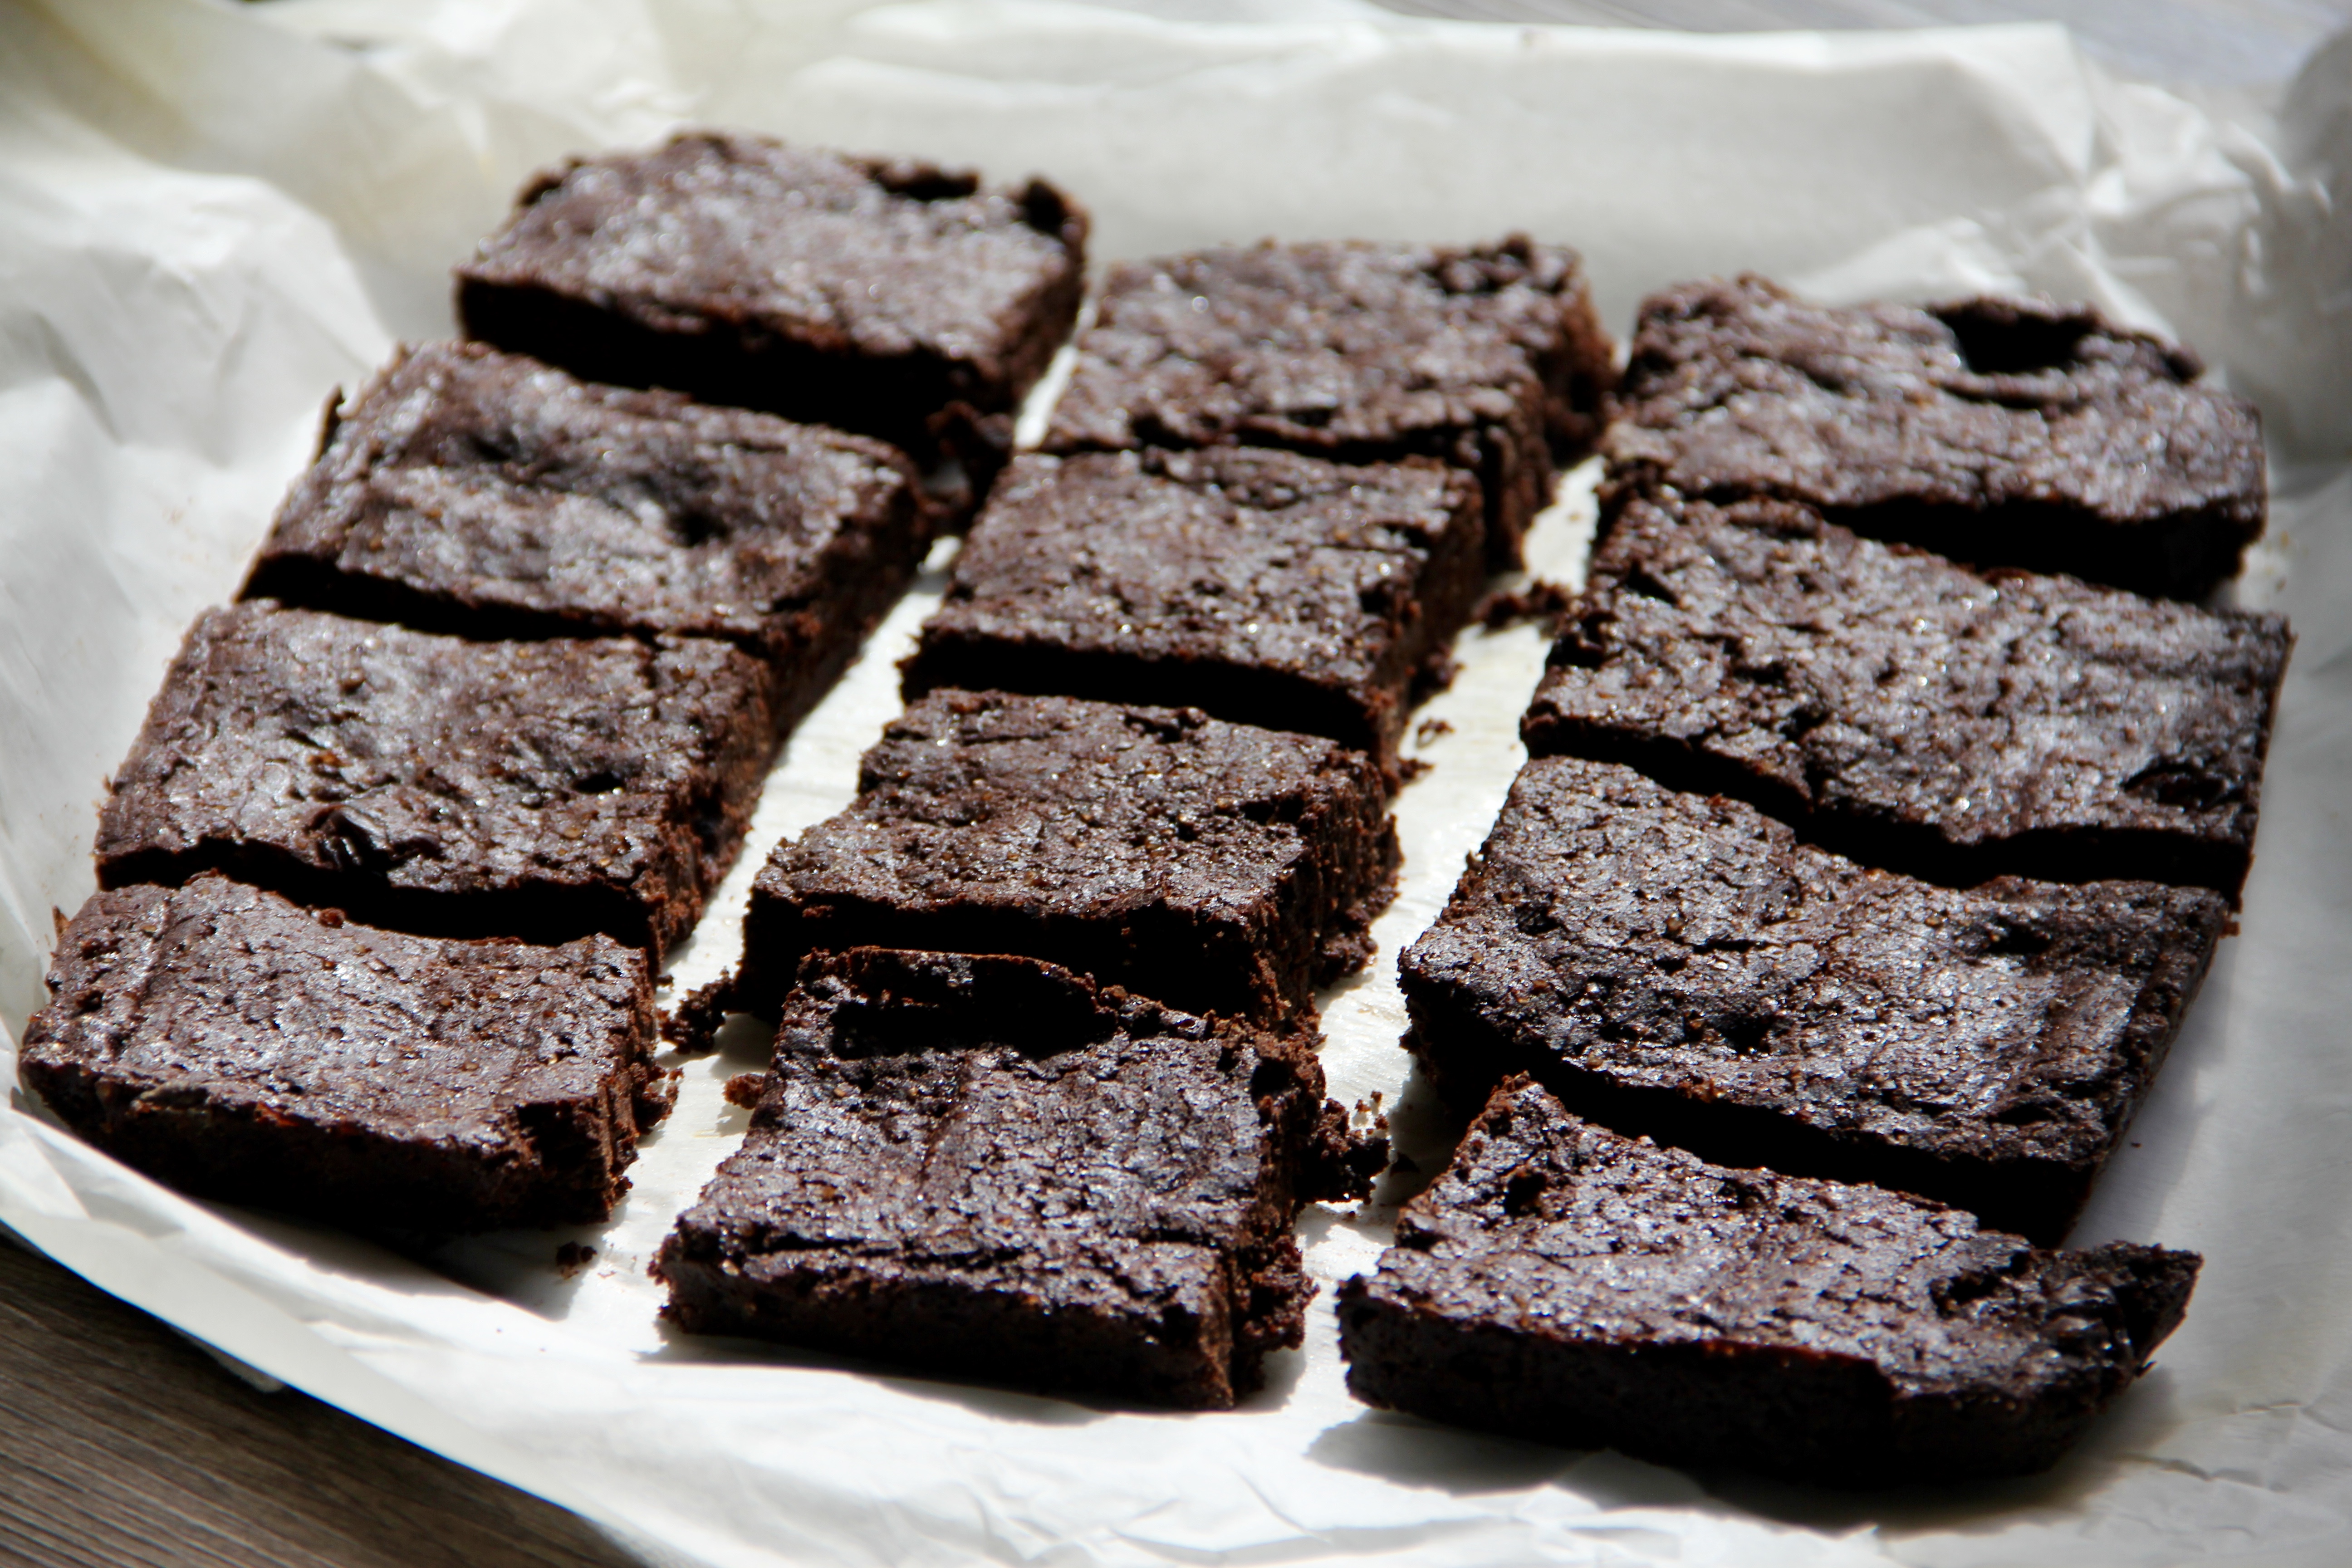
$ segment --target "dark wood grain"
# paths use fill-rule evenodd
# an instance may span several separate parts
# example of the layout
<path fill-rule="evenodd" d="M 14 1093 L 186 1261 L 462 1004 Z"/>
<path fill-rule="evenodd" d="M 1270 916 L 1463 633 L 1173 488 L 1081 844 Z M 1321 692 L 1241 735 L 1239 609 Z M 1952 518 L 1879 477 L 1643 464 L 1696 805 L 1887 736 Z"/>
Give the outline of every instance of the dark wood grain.
<path fill-rule="evenodd" d="M 583 1564 L 614 1568 L 634 1561 L 568 1512 L 450 1463 L 297 1392 L 258 1393 L 159 1322 L 105 1296 L 55 1265 L 0 1242 L 0 1560 L 48 1568 L 97 1568 L 194 1563 L 209 1568 L 470 1564 L 488 1568 Z M 2072 22 L 2090 53 L 2133 75 L 2173 82 L 2231 86 L 2281 80 L 2318 40 L 2352 20 L 2351 0 L 1384 0 L 1396 10 L 1501 21 L 1685 26 L 1711 31 L 2052 19 Z"/>

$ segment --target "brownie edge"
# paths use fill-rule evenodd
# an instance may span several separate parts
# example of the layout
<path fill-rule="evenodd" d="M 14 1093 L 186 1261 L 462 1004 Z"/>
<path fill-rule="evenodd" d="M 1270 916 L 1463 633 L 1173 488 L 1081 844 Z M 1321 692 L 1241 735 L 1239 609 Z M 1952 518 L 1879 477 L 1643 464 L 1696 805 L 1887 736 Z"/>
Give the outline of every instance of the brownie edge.
<path fill-rule="evenodd" d="M 346 1226 L 449 1233 L 604 1221 L 625 1191 L 639 1133 L 667 1112 L 673 1087 L 654 1064 L 653 976 L 645 954 L 601 935 L 551 947 L 504 940 L 455 941 L 375 929 L 207 872 L 177 888 L 142 886 L 98 892 L 63 931 L 47 980 L 52 1000 L 30 1019 L 19 1064 L 24 1081 L 77 1133 L 122 1161 L 190 1194 L 307 1214 Z"/>
<path fill-rule="evenodd" d="M 1035 960 L 868 949 L 813 956 L 783 1009 L 771 1071 L 746 1137 L 660 1249 L 656 1272 L 671 1289 L 667 1316 L 690 1331 L 751 1334 L 978 1381 L 1195 1408 L 1222 1408 L 1260 1383 L 1267 1352 L 1300 1344 L 1309 1295 L 1291 1226 L 1303 1200 L 1364 1190 L 1331 1156 L 1334 1117 L 1310 1038 L 1185 1015 Z"/>
<path fill-rule="evenodd" d="M 1440 1182 L 1408 1205 L 1375 1273 L 1348 1279 L 1339 1292 L 1340 1347 L 1351 1392 L 1369 1404 L 1570 1447 L 1609 1447 L 1664 1464 L 1738 1467 L 1828 1486 L 1862 1487 L 2021 1474 L 2048 1468 L 2138 1376 L 2182 1317 L 2200 1264 L 2196 1254 L 2121 1243 L 2081 1250 L 2041 1250 L 2014 1237 L 1980 1229 L 1965 1213 L 1882 1190 L 1721 1167 L 1580 1121 L 1527 1079 L 1497 1089 Z"/>

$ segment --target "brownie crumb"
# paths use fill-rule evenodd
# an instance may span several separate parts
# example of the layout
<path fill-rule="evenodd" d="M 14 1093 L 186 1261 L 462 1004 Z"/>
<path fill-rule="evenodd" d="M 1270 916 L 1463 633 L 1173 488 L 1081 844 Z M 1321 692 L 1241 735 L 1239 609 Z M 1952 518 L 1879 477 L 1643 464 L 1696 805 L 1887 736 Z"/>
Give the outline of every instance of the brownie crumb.
<path fill-rule="evenodd" d="M 1416 727 L 1413 735 L 1415 745 L 1426 746 L 1434 742 L 1439 737 L 1454 732 L 1454 726 L 1443 718 L 1432 717 L 1422 721 Z"/>
<path fill-rule="evenodd" d="M 673 1007 L 658 1013 L 661 1038 L 683 1055 L 704 1055 L 716 1048 L 715 1036 L 724 1018 L 730 994 L 730 982 L 726 977 L 694 989 Z"/>
<path fill-rule="evenodd" d="M 591 1264 L 598 1255 L 596 1248 L 577 1241 L 567 1241 L 557 1247 L 555 1254 L 555 1265 L 562 1277 L 568 1279 L 575 1277 Z"/>
<path fill-rule="evenodd" d="M 1474 612 L 1474 618 L 1489 630 L 1498 630 L 1516 622 L 1538 621 L 1556 627 L 1573 605 L 1577 596 L 1574 590 L 1549 580 L 1535 579 L 1517 590 L 1498 590 L 1485 596 Z"/>
<path fill-rule="evenodd" d="M 723 1096 L 730 1104 L 750 1110 L 757 1105 L 765 1085 L 767 1075 L 763 1072 L 746 1072 L 730 1077 L 723 1087 Z"/>

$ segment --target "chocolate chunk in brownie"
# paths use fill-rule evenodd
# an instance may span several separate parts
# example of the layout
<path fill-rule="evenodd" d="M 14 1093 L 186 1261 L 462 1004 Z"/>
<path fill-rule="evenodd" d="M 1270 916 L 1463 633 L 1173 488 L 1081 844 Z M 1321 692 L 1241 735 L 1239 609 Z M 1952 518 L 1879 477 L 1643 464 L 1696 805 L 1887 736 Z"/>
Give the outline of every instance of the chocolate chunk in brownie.
<path fill-rule="evenodd" d="M 813 958 L 784 1008 L 772 1069 L 745 1139 L 663 1246 L 656 1268 L 672 1291 L 668 1315 L 689 1331 L 759 1335 L 983 1381 L 1192 1407 L 1223 1407 L 1258 1384 L 1266 1352 L 1299 1344 L 1309 1295 L 1290 1227 L 1302 1200 L 1328 1194 L 1337 1168 L 1324 1146 L 1345 1113 L 1323 1099 L 1323 1074 L 1306 1038 L 1181 1014 L 1031 959 L 862 949 Z"/>
<path fill-rule="evenodd" d="M 639 1132 L 667 1112 L 673 1085 L 653 1064 L 653 984 L 646 954 L 601 935 L 548 947 L 509 940 L 455 941 L 381 930 L 207 872 L 177 888 L 138 886 L 98 892 L 62 932 L 47 981 L 53 999 L 30 1020 L 19 1065 L 23 1079 L 80 1136 L 160 1180 L 195 1194 L 303 1213 L 362 1228 L 451 1232 L 603 1221 L 625 1192 Z"/>
<path fill-rule="evenodd" d="M 477 637 L 677 633 L 726 637 L 765 658 L 780 673 L 779 720 L 792 720 L 812 704 L 909 578 L 927 540 L 918 478 L 903 456 L 886 444 L 750 412 L 582 382 L 536 361 L 475 343 L 441 342 L 404 351 L 341 416 L 316 464 L 294 487 L 256 562 L 244 595 Z"/>
<path fill-rule="evenodd" d="M 1415 681 L 1442 661 L 1484 586 L 1483 525 L 1476 486 L 1460 472 L 1423 458 L 1409 464 L 1336 465 L 1278 451 L 1233 447 L 1017 458 L 965 544 L 941 608 L 925 626 L 905 685 L 915 695 L 943 684 L 1198 707 L 1222 719 L 1327 735 L 1375 754 L 1391 773 Z"/>
<path fill-rule="evenodd" d="M 1409 1205 L 1376 1272 L 1339 1288 L 1340 1346 L 1351 1391 L 1372 1405 L 1571 1447 L 1610 1447 L 1664 1464 L 1728 1466 L 1844 1488 L 2017 1474 L 2048 1468 L 2134 1381 L 2181 1319 L 2201 1260 L 2194 1254 L 2121 1242 L 2083 1250 L 2046 1250 L 1975 1224 L 1965 1213 L 1879 1189 L 1715 1165 L 1580 1121 L 1541 1089 L 1520 1078 L 1497 1089 L 1441 1181 Z"/>
<path fill-rule="evenodd" d="M 1035 956 L 1192 1011 L 1268 1019 L 1312 1016 L 1312 991 L 1369 958 L 1368 925 L 1392 897 L 1399 851 L 1382 779 L 1371 758 L 1321 738 L 1213 721 L 1200 710 L 943 689 L 913 702 L 863 760 L 858 797 L 849 808 L 777 848 L 753 885 L 734 1001 L 751 1011 L 772 1009 L 807 952 L 862 945 Z"/>
<path fill-rule="evenodd" d="M 2202 365 L 2188 352 L 2114 324 L 2090 308 L 2022 300 L 1973 300 L 1927 311 L 1884 304 L 1836 310 L 1807 304 L 1759 278 L 1685 284 L 1645 300 L 1604 446 L 1618 483 L 1669 485 L 1686 495 L 1721 500 L 1756 494 L 1811 504 L 1861 534 L 1914 542 L 1970 563 L 2062 573 L 2150 594 L 2197 598 L 2237 572 L 2242 549 L 2264 526 L 2267 485 L 2258 414 L 2248 402 L 2197 383 Z"/>
<path fill-rule="evenodd" d="M 1575 452 L 1595 436 L 1601 399 L 1613 377 L 1612 348 L 1595 314 L 1576 254 L 1515 237 L 1495 247 L 1466 250 L 1362 242 L 1221 248 L 1113 268 L 1100 294 L 1095 324 L 1080 336 L 1075 374 L 1053 413 L 1045 445 L 1051 451 L 1237 444 L 1282 447 L 1342 462 L 1388 461 L 1416 454 L 1441 458 L 1476 474 L 1486 492 L 1488 563 L 1498 570 L 1518 564 L 1525 526 L 1549 497 L 1552 445 Z"/>
<path fill-rule="evenodd" d="M 1797 841 L 1788 827 L 1739 803 L 1670 791 L 1620 765 L 1544 757 L 1528 763 L 1439 922 L 1410 946 L 1400 963 L 1417 1052 L 1449 1101 L 1475 1107 L 1503 1077 L 1529 1072 L 1581 1115 L 1727 1163 L 1885 1185 L 1969 1208 L 1990 1224 L 2051 1243 L 2063 1237 L 2161 1064 L 2230 918 L 2227 904 L 2212 891 L 2124 880 L 2072 886 L 2004 878 L 1962 891 L 1864 867 Z"/>
<path fill-rule="evenodd" d="M 561 938 L 597 930 L 659 950 L 687 931 L 738 849 L 774 746 L 764 668 L 731 645 L 709 639 L 574 639 L 482 643 L 253 601 L 205 614 L 192 629 L 103 807 L 97 848 L 101 886 L 175 880 L 208 866 L 383 923 L 442 934 Z"/>
<path fill-rule="evenodd" d="M 2249 868 L 2273 710 L 2292 640 L 2280 616 L 2221 612 L 2019 571 L 1975 572 L 1926 552 L 1861 539 L 1801 506 L 1774 501 L 1688 502 L 1667 492 L 1625 505 L 1595 556 L 1589 584 L 1522 726 L 1530 750 L 1627 763 L 1679 787 L 1738 795 L 1799 826 L 1802 837 L 1874 865 L 1965 886 L 2004 872 L 2069 881 L 2126 877 L 2210 886 L 2235 899 Z"/>
<path fill-rule="evenodd" d="M 593 381 L 676 389 L 706 402 L 734 404 L 877 436 L 929 458 L 935 425 L 1011 412 L 1045 368 L 1075 319 L 1082 292 L 1087 216 L 1049 184 L 985 189 L 975 175 L 911 162 L 857 158 L 743 136 L 689 132 L 652 151 L 576 160 L 527 186 L 510 220 L 457 269 L 457 307 L 468 334 L 551 362 Z"/>

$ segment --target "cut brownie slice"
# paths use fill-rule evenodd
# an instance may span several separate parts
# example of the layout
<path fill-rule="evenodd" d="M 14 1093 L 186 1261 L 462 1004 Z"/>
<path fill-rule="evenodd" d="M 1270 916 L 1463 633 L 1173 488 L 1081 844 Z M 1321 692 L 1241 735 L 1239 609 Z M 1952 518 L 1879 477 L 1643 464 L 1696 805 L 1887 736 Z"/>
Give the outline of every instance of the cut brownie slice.
<path fill-rule="evenodd" d="M 653 984 L 646 955 L 603 935 L 546 947 L 509 940 L 455 941 L 378 930 L 207 872 L 175 889 L 143 885 L 97 893 L 63 931 L 47 982 L 53 999 L 30 1020 L 19 1065 L 24 1080 L 75 1131 L 123 1161 L 191 1194 L 310 1214 L 344 1226 L 451 1232 L 603 1221 L 625 1190 L 638 1133 L 668 1111 L 672 1083 L 653 1066 Z"/>
<path fill-rule="evenodd" d="M 813 703 L 911 575 L 927 539 L 918 479 L 904 457 L 884 443 L 677 397 L 582 383 L 539 362 L 471 343 L 433 343 L 404 352 L 341 415 L 312 468 L 295 486 L 258 555 L 243 595 L 478 637 L 673 633 L 728 637 L 767 658 L 780 673 L 779 720 L 789 722 Z"/>
<path fill-rule="evenodd" d="M 1326 735 L 1375 754 L 1391 774 L 1412 687 L 1445 653 L 1484 587 L 1483 528 L 1476 486 L 1459 472 L 1423 459 L 1406 465 L 1340 466 L 1272 450 L 1219 449 L 1017 458 L 963 548 L 943 605 L 926 626 L 905 682 L 910 695 L 948 684 L 1199 707 L 1223 719 Z"/>
<path fill-rule="evenodd" d="M 208 866 L 406 930 L 550 939 L 598 930 L 657 950 L 684 934 L 738 850 L 774 745 L 762 666 L 725 642 L 682 638 L 482 643 L 256 602 L 205 613 L 193 628 L 105 805 L 96 848 L 101 886 L 173 880 Z"/>
<path fill-rule="evenodd" d="M 1589 588 L 1568 626 L 1522 727 L 1530 750 L 1628 763 L 1668 784 L 1738 795 L 1799 826 L 1803 837 L 1871 864 L 1965 886 L 2005 871 L 2059 880 L 2128 878 L 2203 884 L 2235 898 L 2249 868 L 2272 714 L 2292 639 L 2282 617 L 2205 609 L 2016 571 L 1977 573 L 1919 551 L 1863 540 L 1793 503 L 1687 503 L 1666 492 L 1626 503 L 1592 563 Z"/>
<path fill-rule="evenodd" d="M 1086 215 L 1049 184 L 984 190 L 974 175 L 916 163 L 860 159 L 743 136 L 684 132 L 658 149 L 575 161 L 529 185 L 509 222 L 457 270 L 459 311 L 468 333 L 605 383 L 674 388 L 708 402 L 736 404 L 871 434 L 928 454 L 934 425 L 958 405 L 979 416 L 1009 416 L 1068 331 L 1082 296 Z"/>
<path fill-rule="evenodd" d="M 1670 485 L 1686 495 L 1721 500 L 1754 494 L 1805 502 L 1864 534 L 1914 542 L 1972 563 L 2064 573 L 2146 593 L 2196 598 L 2236 573 L 2243 546 L 2263 531 L 2267 488 L 2258 414 L 2247 401 L 2195 384 L 2202 366 L 2189 353 L 2114 325 L 2092 309 L 2014 300 L 1977 300 L 1925 311 L 1885 304 L 1838 310 L 1807 305 L 1759 278 L 1678 286 L 1645 301 L 1604 447 L 1620 483 Z"/>
<path fill-rule="evenodd" d="M 1029 959 L 863 950 L 813 958 L 785 1008 L 771 1073 L 746 1137 L 663 1247 L 656 1268 L 672 1290 L 669 1316 L 694 1331 L 755 1334 L 982 1380 L 1194 1407 L 1223 1407 L 1258 1384 L 1266 1352 L 1300 1343 L 1308 1285 L 1290 1228 L 1302 1200 L 1333 1192 L 1343 1112 L 1322 1099 L 1323 1077 L 1308 1039 L 1187 1016 Z"/>
<path fill-rule="evenodd" d="M 1581 1122 L 1523 1078 L 1496 1093 L 1444 1177 L 1408 1205 L 1374 1275 L 1353 1277 L 1339 1289 L 1340 1345 L 1352 1393 L 1374 1405 L 1573 1447 L 1612 1447 L 1664 1464 L 1734 1466 L 1837 1487 L 2028 1473 L 2048 1468 L 2137 1377 L 2181 1319 L 2201 1260 L 2195 1254 L 2121 1243 L 2077 1251 L 2043 1250 L 1978 1226 L 1961 1212 L 1877 1189 L 1713 1165 Z"/>
<path fill-rule="evenodd" d="M 1416 454 L 1450 461 L 1477 475 L 1486 492 L 1488 563 L 1498 569 L 1517 565 L 1525 526 L 1549 498 L 1551 444 L 1579 450 L 1596 434 L 1601 398 L 1613 377 L 1612 355 L 1574 252 L 1515 238 L 1472 251 L 1360 242 L 1215 249 L 1114 268 L 1101 292 L 1095 324 L 1081 335 L 1074 377 L 1055 409 L 1045 446 L 1055 451 L 1237 443 L 1282 447 L 1344 462 L 1388 461 Z"/>
<path fill-rule="evenodd" d="M 942 689 L 911 705 L 863 760 L 858 799 L 845 811 L 777 848 L 752 889 L 735 1004 L 760 1012 L 776 1005 L 807 952 L 862 945 L 1036 956 L 1193 1011 L 1268 1018 L 1311 1015 L 1313 988 L 1367 960 L 1369 922 L 1392 897 L 1399 851 L 1382 780 L 1371 758 L 1317 737 L 1224 723 L 1195 710 Z"/>
<path fill-rule="evenodd" d="M 1963 891 L 1865 868 L 1797 841 L 1788 828 L 1740 803 L 1668 791 L 1626 768 L 1564 757 L 1531 761 L 1439 922 L 1410 946 L 1400 963 L 1418 1053 L 1449 1101 L 1475 1107 L 1504 1076 L 1529 1072 L 1580 1114 L 1731 1163 L 1882 1184 L 1966 1206 L 1991 1224 L 2049 1243 L 2063 1237 L 2161 1064 L 2229 919 L 2227 903 L 2211 891 L 2122 880 L 2071 886 L 2001 878 Z"/>

